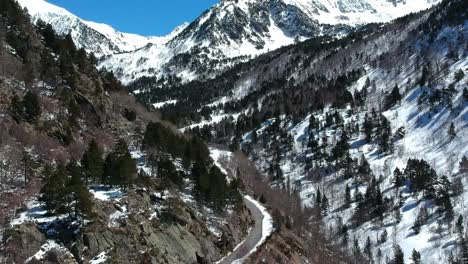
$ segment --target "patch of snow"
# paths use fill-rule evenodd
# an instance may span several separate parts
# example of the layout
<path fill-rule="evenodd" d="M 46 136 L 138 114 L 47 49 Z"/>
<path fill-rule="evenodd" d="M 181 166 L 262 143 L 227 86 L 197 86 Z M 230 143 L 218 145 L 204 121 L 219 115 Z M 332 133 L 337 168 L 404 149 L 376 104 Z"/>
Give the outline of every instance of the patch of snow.
<path fill-rule="evenodd" d="M 115 200 L 120 198 L 124 196 L 125 194 L 121 189 L 117 188 L 109 188 L 105 186 L 97 186 L 90 188 L 90 191 L 93 195 L 95 199 L 103 201 Z"/>
<path fill-rule="evenodd" d="M 220 169 L 223 174 L 228 175 L 229 175 L 226 169 L 221 165 L 220 161 L 223 159 L 228 159 L 232 156 L 232 152 L 228 151 L 226 151 L 214 148 L 209 148 L 210 153 L 210 157 L 213 159 L 215 165 Z"/>
<path fill-rule="evenodd" d="M 167 100 L 167 101 L 155 103 L 153 105 L 154 108 L 158 109 L 163 107 L 169 104 L 171 104 L 172 105 L 177 103 L 179 101 L 177 100 Z"/>
<path fill-rule="evenodd" d="M 90 259 L 90 264 L 100 264 L 105 263 L 108 259 L 108 252 L 104 251 L 105 252 L 102 252 L 95 257 L 91 260 Z"/>

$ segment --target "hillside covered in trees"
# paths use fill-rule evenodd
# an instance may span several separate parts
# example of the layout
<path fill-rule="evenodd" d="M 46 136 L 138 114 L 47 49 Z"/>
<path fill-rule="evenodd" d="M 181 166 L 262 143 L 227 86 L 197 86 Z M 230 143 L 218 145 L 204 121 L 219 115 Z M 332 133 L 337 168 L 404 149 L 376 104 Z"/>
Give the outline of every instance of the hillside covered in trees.
<path fill-rule="evenodd" d="M 86 263 L 104 258 L 113 263 L 130 263 L 135 258 L 151 262 L 158 258 L 158 263 L 184 263 L 200 261 L 214 262 L 231 250 L 245 235 L 250 224 L 250 216 L 243 204 L 237 180 L 226 181 L 226 176 L 214 164 L 207 146 L 199 137 L 178 132 L 170 123 L 161 121 L 158 113 L 149 111 L 130 96 L 112 73 L 96 69 L 96 58 L 75 46 L 70 36 L 58 36 L 51 26 L 43 22 L 32 24 L 30 16 L 13 0 L 0 2 L 0 110 L 1 114 L 0 157 L 0 263 L 44 262 L 63 263 Z"/>
<path fill-rule="evenodd" d="M 273 51 L 231 68 L 212 80 L 181 83 L 171 80 L 165 83 L 148 78 L 137 81 L 129 87 L 138 92 L 137 97 L 146 104 L 175 101 L 160 108 L 162 117 L 179 125 L 184 131 L 196 134 L 210 142 L 230 146 L 231 151 L 244 151 L 264 178 L 274 189 L 302 202 L 301 207 L 291 202 L 276 219 L 307 239 L 314 236 L 313 231 L 304 232 L 304 226 L 310 227 L 308 221 L 322 223 L 327 237 L 333 240 L 331 244 L 345 250 L 354 263 L 464 263 L 466 256 L 465 181 L 468 151 L 466 147 L 467 129 L 467 22 L 466 1 L 445 1 L 429 10 L 405 16 L 387 24 L 369 24 L 340 39 L 323 36 Z M 268 258 L 268 244 L 258 258 Z"/>

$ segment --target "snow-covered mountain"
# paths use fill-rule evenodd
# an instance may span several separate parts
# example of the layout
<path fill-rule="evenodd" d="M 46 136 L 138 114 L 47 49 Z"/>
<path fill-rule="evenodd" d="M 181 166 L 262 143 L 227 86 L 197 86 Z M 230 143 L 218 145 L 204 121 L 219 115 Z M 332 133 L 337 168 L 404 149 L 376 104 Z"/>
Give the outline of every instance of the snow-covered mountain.
<path fill-rule="evenodd" d="M 224 0 L 212 7 L 190 24 L 183 24 L 166 37 L 147 37 L 119 32 L 107 25 L 82 20 L 64 9 L 50 4 L 43 0 L 17 0 L 21 5 L 27 8 L 34 20 L 42 20 L 53 25 L 54 29 L 61 34 L 71 34 L 77 45 L 101 57 L 100 66 L 113 71 L 125 84 L 144 76 L 154 76 L 159 77 L 174 75 L 186 80 L 202 77 L 208 77 L 218 74 L 219 70 L 233 64 L 237 61 L 231 59 L 243 56 L 255 56 L 310 37 L 327 34 L 342 34 L 348 32 L 350 28 L 372 22 L 387 22 L 397 17 L 428 8 L 440 0 L 390 1 L 386 0 Z"/>
<path fill-rule="evenodd" d="M 174 33 L 161 37 L 147 37 L 134 34 L 119 32 L 109 25 L 83 20 L 63 8 L 54 5 L 42 0 L 16 0 L 20 5 L 26 8 L 35 22 L 41 20 L 52 25 L 55 31 L 62 36 L 70 33 L 77 46 L 84 48 L 89 52 L 93 52 L 97 56 L 109 55 L 117 53 L 132 51 L 149 44 L 161 45 L 165 43 L 186 26 L 185 24 L 175 30 Z"/>

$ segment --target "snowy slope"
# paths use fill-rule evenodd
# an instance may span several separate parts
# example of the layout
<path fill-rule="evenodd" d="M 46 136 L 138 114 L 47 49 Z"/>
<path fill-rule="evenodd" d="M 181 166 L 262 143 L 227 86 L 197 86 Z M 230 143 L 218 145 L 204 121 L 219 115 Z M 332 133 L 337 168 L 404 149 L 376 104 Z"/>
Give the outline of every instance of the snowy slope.
<path fill-rule="evenodd" d="M 35 21 L 41 20 L 52 25 L 58 34 L 62 35 L 71 34 L 78 47 L 83 47 L 89 52 L 94 52 L 96 56 L 109 55 L 122 52 L 135 50 L 149 44 L 161 45 L 166 42 L 183 29 L 187 24 L 183 24 L 172 33 L 166 36 L 158 37 L 148 37 L 135 34 L 125 33 L 119 32 L 110 26 L 105 24 L 88 21 L 81 19 L 63 8 L 54 5 L 42 0 L 16 0 L 20 5 L 28 9 L 29 13 Z"/>
<path fill-rule="evenodd" d="M 160 78 L 174 74 L 186 81 L 202 77 L 212 77 L 240 60 L 231 60 L 243 56 L 242 60 L 315 36 L 326 34 L 338 35 L 348 32 L 350 28 L 372 22 L 387 22 L 397 17 L 428 8 L 440 1 L 434 0 L 392 1 L 382 0 L 241 0 L 237 1 L 223 0 L 205 12 L 192 23 L 182 25 L 165 37 L 147 37 L 119 32 L 107 25 L 82 20 L 65 10 L 41 0 L 19 0 L 20 4 L 27 8 L 35 20 L 40 19 L 52 24 L 60 34 L 70 33 L 78 46 L 101 57 L 100 66 L 113 71 L 125 84 L 144 76 L 155 76 Z"/>
<path fill-rule="evenodd" d="M 401 103 L 382 113 L 390 122 L 393 135 L 402 127 L 406 132 L 402 138 L 395 141 L 393 154 L 381 154 L 375 144 L 367 143 L 362 131 L 349 139 L 351 159 L 360 159 L 361 155 L 366 158 L 374 175 L 381 179 L 380 188 L 386 198 L 393 198 L 395 191 L 392 174 L 395 168 L 405 169 L 408 159 L 425 159 L 440 176 L 446 175 L 451 182 L 461 178 L 464 187 L 461 195 L 452 198 L 455 216 L 463 215 L 466 224 L 467 215 L 465 209 L 468 205 L 465 197 L 468 192 L 468 183 L 460 170 L 460 162 L 464 156 L 468 156 L 468 102 L 463 97 L 463 92 L 467 87 L 468 79 L 466 75 L 461 80 L 455 80 L 455 73 L 468 70 L 468 57 L 464 44 L 458 40 L 468 38 L 468 20 L 462 25 L 442 28 L 429 44 L 424 39 L 416 42 L 416 47 L 423 48 L 431 58 L 448 68 L 435 73 L 434 81 L 424 87 L 411 82 L 420 77 L 420 72 L 415 70 L 418 58 L 414 55 L 404 61 L 399 60 L 397 74 L 390 69 L 366 65 L 366 73 L 348 89 L 352 91 L 361 90 L 367 78 L 373 83 L 366 106 L 337 110 L 347 126 L 361 124 L 365 113 L 369 113 L 371 108 L 379 109 L 386 91 L 396 84 L 404 93 Z M 377 220 L 367 222 L 348 231 L 350 240 L 357 238 L 362 249 L 368 236 L 372 242 L 374 258 L 380 248 L 384 258 L 393 258 L 393 244 L 399 244 L 403 250 L 406 262 L 410 262 L 411 253 L 414 248 L 421 253 L 423 263 L 445 263 L 450 253 L 457 254 L 457 235 L 452 224 L 438 214 L 433 201 L 424 199 L 421 195 L 412 195 L 406 187 L 400 188 L 402 205 L 398 208 L 401 214 L 401 221 L 396 224 L 392 211 L 385 213 L 382 223 Z M 310 134 L 309 127 L 310 114 L 295 124 L 290 117 L 282 116 L 276 119 L 280 120 L 282 129 L 291 137 L 290 147 L 282 153 L 280 167 L 285 179 L 289 179 L 294 186 L 298 188 L 305 205 L 313 206 L 318 188 L 329 196 L 330 210 L 324 221 L 330 229 L 337 230 L 342 223 L 348 224 L 353 222 L 352 217 L 357 207 L 353 203 L 349 209 L 343 207 L 345 185 L 352 186 L 351 198 L 357 190 L 364 194 L 367 186 L 357 184 L 351 179 L 345 180 L 333 173 L 323 175 L 319 179 L 310 177 L 310 159 L 314 155 L 308 146 L 309 138 L 313 136 L 319 141 L 326 136 L 331 146 L 340 138 L 341 130 L 333 127 L 319 129 L 315 134 Z M 275 120 L 271 119 L 255 129 L 259 139 L 269 142 L 256 144 L 250 156 L 255 159 L 258 167 L 266 174 L 273 161 L 274 148 L 265 147 L 279 140 L 265 132 Z M 452 84 L 454 91 L 449 104 L 443 103 L 434 105 L 417 103 L 424 92 L 445 89 Z M 419 234 L 415 234 L 412 228 L 421 208 L 428 208 L 430 215 L 427 224 L 423 225 Z M 313 112 L 314 117 L 322 123 L 325 119 L 325 112 Z M 243 145 L 252 143 L 251 131 L 243 136 Z M 389 234 L 386 242 L 378 242 L 377 239 L 385 230 Z M 452 122 L 455 127 L 456 136 L 452 138 L 447 131 Z M 458 56 L 457 60 L 451 59 L 448 53 L 452 48 Z M 324 111 L 334 111 L 331 107 Z"/>

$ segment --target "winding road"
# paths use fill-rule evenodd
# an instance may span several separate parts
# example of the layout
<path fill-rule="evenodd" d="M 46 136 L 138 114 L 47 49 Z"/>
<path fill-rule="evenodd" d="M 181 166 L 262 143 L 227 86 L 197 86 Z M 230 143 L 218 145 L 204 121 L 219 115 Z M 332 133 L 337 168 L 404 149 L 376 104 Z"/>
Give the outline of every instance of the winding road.
<path fill-rule="evenodd" d="M 228 255 L 216 263 L 222 264 L 241 263 L 263 243 L 268 235 L 270 235 L 271 231 L 271 224 L 272 224 L 270 215 L 266 211 L 259 203 L 249 196 L 244 196 L 243 199 L 246 206 L 250 211 L 253 217 L 255 223 L 244 240 Z"/>
<path fill-rule="evenodd" d="M 221 259 L 215 264 L 240 264 L 256 251 L 258 247 L 262 245 L 270 234 L 273 232 L 273 221 L 271 216 L 263 205 L 250 196 L 244 194 L 243 199 L 244 203 L 252 215 L 254 221 L 254 225 L 249 232 L 243 241 L 235 247 L 233 251 Z M 219 167 L 222 172 L 228 175 L 226 170 L 220 161 L 221 159 L 225 158 L 229 159 L 233 154 L 230 152 L 214 148 L 210 148 L 210 154 L 216 166 Z"/>

